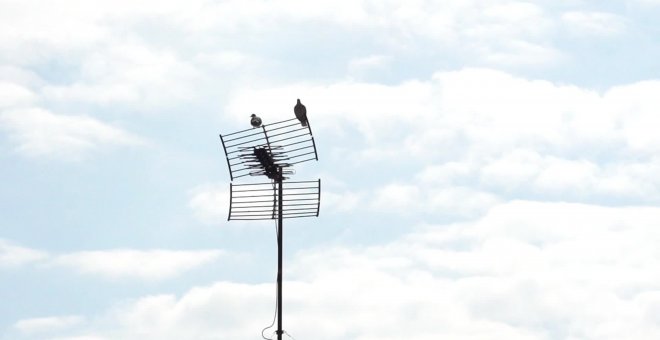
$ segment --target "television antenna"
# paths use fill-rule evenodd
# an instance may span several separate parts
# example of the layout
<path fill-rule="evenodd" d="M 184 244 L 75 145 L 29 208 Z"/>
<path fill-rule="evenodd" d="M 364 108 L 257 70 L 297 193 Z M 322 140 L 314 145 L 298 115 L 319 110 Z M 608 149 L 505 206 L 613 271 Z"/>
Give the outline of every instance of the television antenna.
<path fill-rule="evenodd" d="M 277 220 L 278 263 L 277 278 L 277 340 L 281 340 L 284 332 L 282 328 L 283 230 L 283 220 L 291 218 L 318 217 L 320 208 L 321 179 L 308 181 L 288 181 L 289 177 L 295 174 L 294 164 L 318 160 L 317 151 L 311 128 L 305 112 L 303 117 L 294 118 L 269 124 L 261 125 L 261 119 L 253 114 L 251 122 L 253 128 L 222 135 L 220 137 L 225 154 L 231 180 L 230 187 L 230 203 L 228 220 Z M 235 184 L 234 180 L 248 176 L 266 176 L 271 182 Z"/>

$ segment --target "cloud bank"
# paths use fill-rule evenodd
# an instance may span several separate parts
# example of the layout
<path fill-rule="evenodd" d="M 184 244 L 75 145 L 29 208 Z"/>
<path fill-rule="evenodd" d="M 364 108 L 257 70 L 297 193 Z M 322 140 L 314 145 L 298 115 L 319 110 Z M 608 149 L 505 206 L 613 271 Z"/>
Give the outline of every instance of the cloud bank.
<path fill-rule="evenodd" d="M 547 203 L 528 201 L 512 201 L 497 205 L 479 219 L 455 224 L 419 226 L 418 230 L 389 243 L 363 247 L 335 246 L 305 250 L 297 254 L 285 274 L 285 329 L 295 337 L 326 339 L 429 339 L 441 337 L 468 339 L 500 338 L 515 339 L 592 339 L 653 338 L 659 335 L 655 315 L 660 302 L 657 268 L 660 258 L 655 246 L 660 239 L 656 226 L 660 223 L 659 208 L 607 207 L 574 203 Z M 193 288 L 181 296 L 167 295 L 147 296 L 114 308 L 79 331 L 103 339 L 121 338 L 198 339 L 252 339 L 269 321 L 273 312 L 274 284 L 217 283 Z"/>

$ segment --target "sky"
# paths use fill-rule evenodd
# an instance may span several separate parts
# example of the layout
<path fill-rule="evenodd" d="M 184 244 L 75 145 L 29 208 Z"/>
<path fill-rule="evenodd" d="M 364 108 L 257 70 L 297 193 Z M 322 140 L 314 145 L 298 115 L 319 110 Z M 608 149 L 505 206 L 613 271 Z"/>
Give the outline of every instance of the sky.
<path fill-rule="evenodd" d="M 250 113 L 257 113 L 266 124 L 292 118 L 297 97 L 306 105 L 320 160 L 300 164 L 293 180 L 322 180 L 320 217 L 285 221 L 284 328 L 294 339 L 398 340 L 453 339 L 660 339 L 660 315 L 660 121 L 660 1 L 371 0 L 344 1 L 176 0 L 0 0 L 0 340 L 261 339 L 261 330 L 272 322 L 275 306 L 276 246 L 274 222 L 227 221 L 230 177 L 218 135 L 249 128 Z"/>

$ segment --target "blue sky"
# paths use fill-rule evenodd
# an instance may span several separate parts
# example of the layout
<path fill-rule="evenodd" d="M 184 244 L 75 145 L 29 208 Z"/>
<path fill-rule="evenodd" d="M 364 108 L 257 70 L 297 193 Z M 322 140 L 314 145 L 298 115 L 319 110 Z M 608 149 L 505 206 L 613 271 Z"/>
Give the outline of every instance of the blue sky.
<path fill-rule="evenodd" d="M 314 1 L 123 1 L 0 1 L 0 339 L 96 340 L 101 339 L 256 339 L 273 318 L 276 259 L 274 223 L 227 222 L 229 177 L 218 134 L 248 128 L 250 113 L 258 113 L 266 123 L 292 118 L 296 97 L 306 105 L 319 151 L 319 162 L 297 167 L 296 180 L 323 179 L 321 217 L 286 221 L 284 329 L 297 339 L 656 339 L 660 337 L 660 252 L 656 249 L 660 238 L 660 136 L 657 132 L 660 85 L 660 3 L 656 0 L 602 1 Z"/>

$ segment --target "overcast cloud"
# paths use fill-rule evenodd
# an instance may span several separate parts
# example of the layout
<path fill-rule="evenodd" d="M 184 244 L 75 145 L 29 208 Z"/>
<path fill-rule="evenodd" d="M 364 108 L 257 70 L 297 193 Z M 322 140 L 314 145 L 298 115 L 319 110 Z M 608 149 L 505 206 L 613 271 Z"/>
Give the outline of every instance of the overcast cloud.
<path fill-rule="evenodd" d="M 287 221 L 285 236 L 284 330 L 297 339 L 660 339 L 660 228 L 660 117 L 660 49 L 657 43 L 660 2 L 647 0 L 611 2 L 556 1 L 210 1 L 0 1 L 0 278 L 0 339 L 106 340 L 113 339 L 256 339 L 272 320 L 275 307 L 275 234 L 272 222 L 227 223 L 229 177 L 218 135 L 247 128 L 252 112 L 268 123 L 291 118 L 296 97 L 305 104 L 319 150 L 319 162 L 297 167 L 295 180 L 323 180 L 320 218 Z"/>

